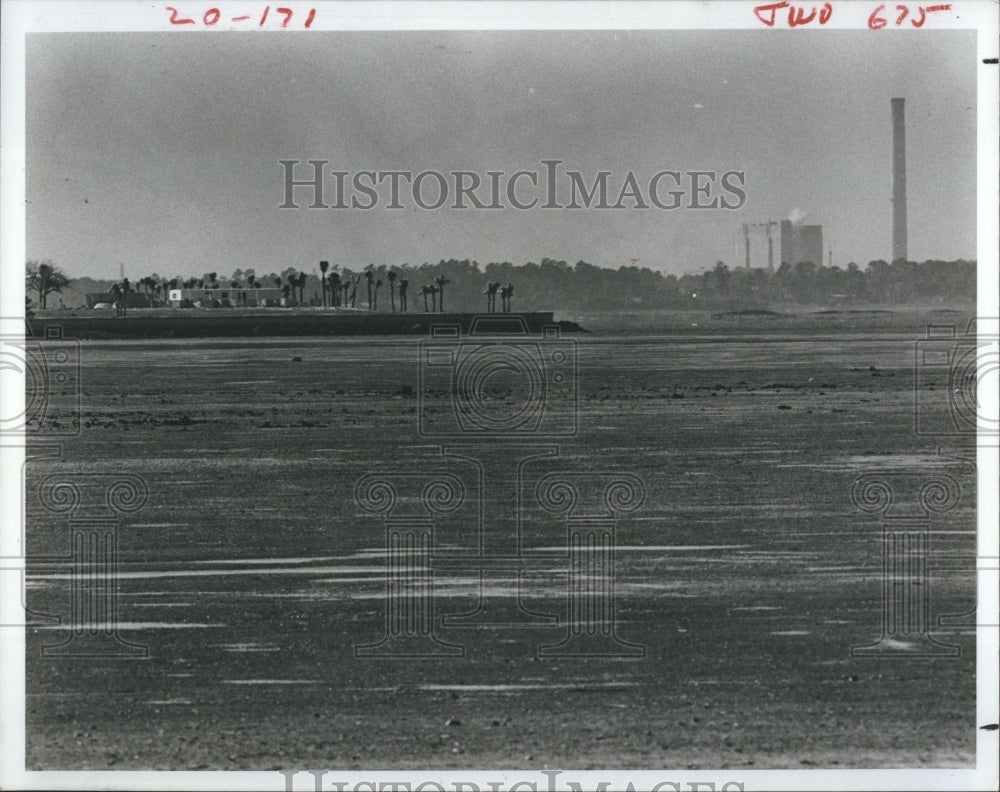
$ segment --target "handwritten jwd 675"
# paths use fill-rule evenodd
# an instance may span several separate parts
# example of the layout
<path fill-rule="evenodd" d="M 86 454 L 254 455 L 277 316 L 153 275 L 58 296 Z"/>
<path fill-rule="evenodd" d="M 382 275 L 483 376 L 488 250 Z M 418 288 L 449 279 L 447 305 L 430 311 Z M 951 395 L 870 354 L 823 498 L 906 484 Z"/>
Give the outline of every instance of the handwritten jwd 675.
<path fill-rule="evenodd" d="M 830 2 L 825 2 L 822 6 L 800 7 L 792 4 L 786 0 L 757 6 L 753 9 L 755 15 L 766 27 L 773 27 L 779 19 L 778 12 L 787 9 L 787 26 L 793 28 L 813 23 L 824 25 L 832 18 L 834 9 Z M 917 6 L 914 12 L 909 5 L 898 5 L 894 6 L 894 26 L 899 27 L 908 19 L 913 28 L 919 28 L 923 26 L 929 14 L 951 10 L 950 3 L 926 6 Z M 870 30 L 878 30 L 888 26 L 891 20 L 886 18 L 886 5 L 880 4 L 870 13 L 867 23 Z"/>

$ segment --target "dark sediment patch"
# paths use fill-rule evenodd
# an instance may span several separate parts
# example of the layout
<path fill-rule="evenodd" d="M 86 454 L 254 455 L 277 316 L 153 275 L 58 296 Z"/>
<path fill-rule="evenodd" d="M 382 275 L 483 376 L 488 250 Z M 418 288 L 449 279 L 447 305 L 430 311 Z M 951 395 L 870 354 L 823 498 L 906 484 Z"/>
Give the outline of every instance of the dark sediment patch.
<path fill-rule="evenodd" d="M 763 309 L 742 309 L 744 310 L 728 311 L 729 312 L 716 313 L 711 316 L 715 319 L 739 317 L 762 318 L 787 318 L 794 317 L 794 314 L 789 314 Z"/>
<path fill-rule="evenodd" d="M 893 315 L 895 312 L 891 310 L 879 309 L 858 310 L 852 309 L 850 310 L 826 310 L 814 312 L 814 315 L 840 315 L 844 314 L 861 315 Z"/>

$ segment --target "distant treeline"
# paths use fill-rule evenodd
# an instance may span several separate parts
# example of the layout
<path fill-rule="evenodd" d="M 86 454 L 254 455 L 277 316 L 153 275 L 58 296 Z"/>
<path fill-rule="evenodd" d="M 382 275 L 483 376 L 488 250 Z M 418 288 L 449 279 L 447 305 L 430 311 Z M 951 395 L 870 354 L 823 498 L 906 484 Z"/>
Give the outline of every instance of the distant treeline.
<path fill-rule="evenodd" d="M 408 280 L 410 312 L 423 310 L 422 286 L 444 282 L 447 311 L 484 311 L 489 284 L 512 285 L 511 311 L 554 310 L 603 310 L 660 308 L 762 308 L 787 304 L 877 304 L 974 302 L 976 294 L 977 271 L 975 261 L 871 261 L 864 269 L 851 262 L 846 268 L 817 266 L 811 263 L 783 264 L 775 270 L 732 268 L 721 262 L 703 273 L 675 276 L 636 266 L 603 268 L 579 260 L 575 265 L 545 257 L 538 263 L 514 264 L 506 262 L 482 265 L 472 260 L 443 260 L 433 264 L 349 268 L 332 263 L 326 279 L 335 271 L 342 281 L 359 280 L 356 308 L 367 307 L 365 270 L 372 270 L 374 278 L 382 281 L 380 309 L 390 308 L 388 271 L 396 272 L 395 281 Z M 232 288 L 286 284 L 305 273 L 293 301 L 321 305 L 321 281 L 317 262 L 309 272 L 292 268 L 260 275 L 253 270 L 237 270 L 227 277 L 208 272 L 204 278 L 165 278 L 155 274 L 133 281 L 134 289 L 151 291 L 154 301 L 165 301 L 167 288 L 177 288 L 197 282 Z M 106 291 L 113 282 L 78 278 L 61 295 L 67 308 L 82 304 L 84 292 Z"/>

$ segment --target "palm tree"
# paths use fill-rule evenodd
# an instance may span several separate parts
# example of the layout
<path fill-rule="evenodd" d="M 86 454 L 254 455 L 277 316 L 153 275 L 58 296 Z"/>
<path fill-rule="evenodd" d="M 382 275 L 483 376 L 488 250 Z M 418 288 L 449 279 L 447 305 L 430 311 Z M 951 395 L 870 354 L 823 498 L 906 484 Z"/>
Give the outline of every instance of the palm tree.
<path fill-rule="evenodd" d="M 391 270 L 387 273 L 387 277 L 389 284 L 390 292 L 391 308 L 392 312 L 395 312 L 395 282 L 397 278 L 397 273 Z"/>
<path fill-rule="evenodd" d="M 399 284 L 400 308 L 402 312 L 407 312 L 407 297 L 408 279 L 404 278 L 401 278 Z"/>
<path fill-rule="evenodd" d="M 285 283 L 281 288 L 284 299 L 285 297 L 286 308 L 289 301 L 289 297 L 291 289 L 291 285 L 289 283 Z"/>
<path fill-rule="evenodd" d="M 335 271 L 330 274 L 329 280 L 330 302 L 333 307 L 339 307 L 341 301 L 340 298 L 341 288 L 340 275 Z"/>
<path fill-rule="evenodd" d="M 374 310 L 377 310 L 377 305 L 378 289 L 384 284 L 380 278 L 376 280 L 374 287 Z"/>
<path fill-rule="evenodd" d="M 329 262 L 325 260 L 321 260 L 319 263 L 319 267 L 321 272 L 321 298 L 322 304 L 325 308 L 327 303 L 326 286 L 326 273 L 329 268 Z"/>
<path fill-rule="evenodd" d="M 360 280 L 359 276 L 354 276 L 351 282 L 350 299 L 352 309 L 356 307 L 357 287 Z"/>
<path fill-rule="evenodd" d="M 255 284 L 256 278 L 255 274 L 249 272 L 246 277 L 247 277 L 248 286 L 251 290 L 256 288 Z"/>
<path fill-rule="evenodd" d="M 433 285 L 429 285 L 428 289 L 431 295 L 432 301 L 432 312 L 437 310 L 437 295 L 439 290 L 437 286 Z"/>
<path fill-rule="evenodd" d="M 374 275 L 372 269 L 368 268 L 364 273 L 367 283 L 368 302 L 369 310 L 372 310 L 372 294 Z"/>
<path fill-rule="evenodd" d="M 300 272 L 297 277 L 297 284 L 299 291 L 299 299 L 298 301 L 300 305 L 305 305 L 304 292 L 304 288 L 308 277 L 306 273 Z"/>
<path fill-rule="evenodd" d="M 508 283 L 507 286 L 501 288 L 500 292 L 501 294 L 502 308 L 503 312 L 508 313 L 511 311 L 511 299 L 514 289 L 513 285 Z"/>
<path fill-rule="evenodd" d="M 443 313 L 443 298 L 444 286 L 451 282 L 443 275 L 439 275 L 435 280 L 438 287 L 438 291 L 440 292 L 439 306 L 439 310 Z"/>
<path fill-rule="evenodd" d="M 431 286 L 424 284 L 426 285 L 421 286 L 421 293 L 423 296 L 425 309 L 425 313 L 428 312 L 428 296 L 430 293 Z"/>
<path fill-rule="evenodd" d="M 498 282 L 489 282 L 484 293 L 487 299 L 487 309 L 488 313 L 493 313 L 496 309 L 496 295 L 501 284 Z"/>
<path fill-rule="evenodd" d="M 133 290 L 128 278 L 124 278 L 122 284 L 122 317 L 126 316 L 127 310 L 127 294 Z"/>

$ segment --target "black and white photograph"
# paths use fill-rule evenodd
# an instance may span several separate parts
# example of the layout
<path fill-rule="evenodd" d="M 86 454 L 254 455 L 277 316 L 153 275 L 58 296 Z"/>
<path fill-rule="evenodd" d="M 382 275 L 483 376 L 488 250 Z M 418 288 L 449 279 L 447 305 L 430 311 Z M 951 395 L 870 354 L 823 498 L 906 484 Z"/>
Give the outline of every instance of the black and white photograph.
<path fill-rule="evenodd" d="M 998 428 L 998 7 L 992 2 L 288 2 L 174 2 L 3 2 L 0 396 L 0 789 L 534 790 L 997 789 L 998 779 Z"/>

